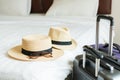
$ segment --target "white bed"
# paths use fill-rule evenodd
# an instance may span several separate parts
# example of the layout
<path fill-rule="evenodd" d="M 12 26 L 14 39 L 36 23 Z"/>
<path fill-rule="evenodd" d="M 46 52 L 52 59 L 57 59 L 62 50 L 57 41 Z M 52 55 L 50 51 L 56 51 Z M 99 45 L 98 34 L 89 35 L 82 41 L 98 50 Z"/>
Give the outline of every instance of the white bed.
<path fill-rule="evenodd" d="M 67 16 L 65 17 L 48 17 L 35 15 L 31 15 L 29 16 L 24 17 L 14 16 L 0 16 L 0 52 L 1 50 L 0 59 L 0 64 L 1 62 L 0 69 L 0 80 L 64 80 L 70 72 L 72 69 L 72 62 L 76 56 L 83 53 L 82 48 L 83 45 L 88 44 L 94 44 L 95 40 L 95 33 L 96 17 L 80 17 L 76 16 L 72 17 Z M 71 36 L 77 41 L 78 45 L 76 49 L 72 51 L 64 51 L 64 55 L 61 57 L 53 61 L 41 62 L 42 61 L 30 62 L 19 61 L 11 58 L 7 55 L 7 51 L 11 48 L 17 45 L 21 44 L 21 40 L 24 35 L 33 34 L 48 34 L 49 27 L 51 27 L 52 26 L 66 26 L 70 29 L 71 33 Z M 107 37 L 108 39 L 108 30 L 109 32 L 107 25 L 108 27 L 109 22 L 101 20 L 103 21 L 101 21 L 100 42 L 108 42 Z"/>

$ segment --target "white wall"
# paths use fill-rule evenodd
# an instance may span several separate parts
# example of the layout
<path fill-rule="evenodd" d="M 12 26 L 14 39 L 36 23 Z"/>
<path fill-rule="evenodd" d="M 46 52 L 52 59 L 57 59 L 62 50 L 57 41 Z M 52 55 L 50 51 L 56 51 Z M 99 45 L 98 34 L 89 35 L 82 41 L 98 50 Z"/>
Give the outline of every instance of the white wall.
<path fill-rule="evenodd" d="M 115 28 L 115 34 L 116 34 L 114 39 L 114 42 L 118 43 L 119 45 L 120 43 L 120 0 L 112 0 L 112 14 L 111 14 L 114 18 L 115 26 L 114 30 Z"/>

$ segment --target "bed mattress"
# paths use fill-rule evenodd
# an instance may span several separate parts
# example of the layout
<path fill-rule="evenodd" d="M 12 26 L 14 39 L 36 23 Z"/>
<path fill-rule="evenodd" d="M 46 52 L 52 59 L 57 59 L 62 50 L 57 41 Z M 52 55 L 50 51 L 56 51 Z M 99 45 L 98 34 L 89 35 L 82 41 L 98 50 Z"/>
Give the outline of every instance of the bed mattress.
<path fill-rule="evenodd" d="M 95 32 L 96 18 L 80 17 L 74 16 L 76 17 L 50 17 L 36 16 L 20 17 L 0 16 L 0 52 L 1 50 L 0 57 L 0 64 L 1 62 L 0 69 L 0 80 L 64 80 L 70 72 L 72 69 L 72 62 L 77 55 L 82 54 L 83 54 L 82 47 L 82 46 L 88 44 L 86 45 L 94 44 L 95 42 Z M 56 60 L 44 62 L 40 61 L 34 61 L 30 62 L 20 61 L 10 58 L 7 54 L 7 51 L 11 48 L 17 45 L 21 44 L 21 40 L 24 35 L 33 34 L 43 34 L 48 35 L 49 28 L 52 26 L 58 27 L 61 26 L 67 26 L 70 30 L 71 36 L 77 41 L 78 45 L 76 49 L 75 50 L 67 51 L 69 50 L 64 51 L 64 55 Z M 107 42 L 108 40 L 108 30 L 109 32 L 107 25 L 108 27 L 109 22 L 105 21 L 101 21 L 100 42 Z"/>

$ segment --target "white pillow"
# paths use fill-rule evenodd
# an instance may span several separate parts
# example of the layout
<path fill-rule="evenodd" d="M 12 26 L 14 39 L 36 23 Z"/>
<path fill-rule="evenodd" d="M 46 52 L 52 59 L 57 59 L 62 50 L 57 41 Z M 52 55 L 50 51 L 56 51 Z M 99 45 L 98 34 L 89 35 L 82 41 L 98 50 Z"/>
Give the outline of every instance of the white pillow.
<path fill-rule="evenodd" d="M 99 0 L 54 0 L 53 4 L 50 8 L 46 14 L 46 15 L 51 16 L 96 16 L 97 13 Z"/>
<path fill-rule="evenodd" d="M 28 15 L 30 13 L 31 7 L 31 0 L 0 0 L 0 15 Z"/>

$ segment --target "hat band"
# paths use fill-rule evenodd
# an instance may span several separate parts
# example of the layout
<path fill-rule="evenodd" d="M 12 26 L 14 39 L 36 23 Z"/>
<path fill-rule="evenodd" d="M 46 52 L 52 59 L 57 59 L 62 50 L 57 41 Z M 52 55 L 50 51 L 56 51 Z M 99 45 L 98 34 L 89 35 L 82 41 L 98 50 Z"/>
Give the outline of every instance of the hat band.
<path fill-rule="evenodd" d="M 29 51 L 22 48 L 22 53 L 29 56 L 42 56 L 46 54 L 52 54 L 52 48 L 46 49 L 47 50 L 37 51 Z"/>
<path fill-rule="evenodd" d="M 72 43 L 72 41 L 64 41 L 66 42 L 60 41 L 56 41 L 52 40 L 52 44 L 63 45 L 71 45 Z"/>

